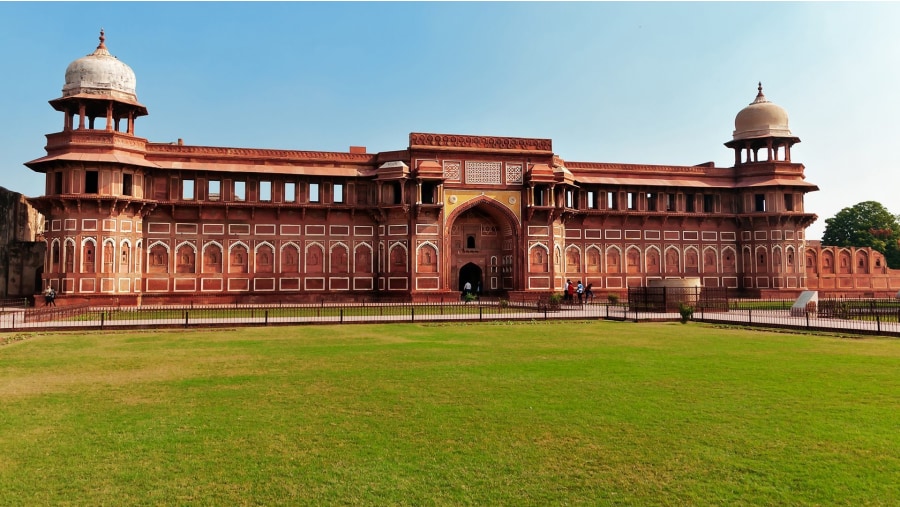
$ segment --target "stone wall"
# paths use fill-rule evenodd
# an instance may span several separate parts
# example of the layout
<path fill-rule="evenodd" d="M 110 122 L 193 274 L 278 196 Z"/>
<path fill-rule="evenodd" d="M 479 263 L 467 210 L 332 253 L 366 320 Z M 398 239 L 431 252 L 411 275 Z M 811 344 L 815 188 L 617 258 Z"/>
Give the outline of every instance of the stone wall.
<path fill-rule="evenodd" d="M 42 291 L 40 279 L 43 269 L 46 247 L 44 242 L 40 236 L 44 226 L 44 217 L 29 204 L 25 196 L 0 187 L 0 298 L 28 297 Z"/>

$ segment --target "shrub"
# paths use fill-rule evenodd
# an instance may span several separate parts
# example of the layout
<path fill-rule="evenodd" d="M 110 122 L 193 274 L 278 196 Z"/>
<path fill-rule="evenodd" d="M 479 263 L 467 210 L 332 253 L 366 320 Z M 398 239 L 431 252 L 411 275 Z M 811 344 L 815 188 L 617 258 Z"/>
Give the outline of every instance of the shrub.
<path fill-rule="evenodd" d="M 552 293 L 549 297 L 549 304 L 554 305 L 559 306 L 563 299 L 563 295 L 560 293 Z"/>
<path fill-rule="evenodd" d="M 681 316 L 680 320 L 682 324 L 686 324 L 692 317 L 694 310 L 693 306 L 689 305 L 685 303 L 680 303 L 679 308 L 679 312 Z"/>
<path fill-rule="evenodd" d="M 610 304 L 614 305 L 618 303 L 619 299 L 619 295 L 618 294 L 610 293 L 612 294 L 608 294 L 607 298 Z"/>

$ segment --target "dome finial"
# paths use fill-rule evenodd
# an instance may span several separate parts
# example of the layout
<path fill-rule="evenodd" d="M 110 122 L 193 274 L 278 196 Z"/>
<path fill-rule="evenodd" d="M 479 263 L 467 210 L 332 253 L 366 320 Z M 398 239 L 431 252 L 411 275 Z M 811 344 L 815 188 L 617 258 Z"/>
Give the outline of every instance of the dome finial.
<path fill-rule="evenodd" d="M 106 49 L 105 42 L 105 33 L 103 28 L 101 26 L 100 34 L 99 38 L 100 42 L 97 49 Z"/>
<path fill-rule="evenodd" d="M 768 101 L 763 93 L 761 81 L 759 82 L 758 83 L 758 93 L 755 99 L 751 104 L 754 104 L 758 103 L 769 102 Z"/>

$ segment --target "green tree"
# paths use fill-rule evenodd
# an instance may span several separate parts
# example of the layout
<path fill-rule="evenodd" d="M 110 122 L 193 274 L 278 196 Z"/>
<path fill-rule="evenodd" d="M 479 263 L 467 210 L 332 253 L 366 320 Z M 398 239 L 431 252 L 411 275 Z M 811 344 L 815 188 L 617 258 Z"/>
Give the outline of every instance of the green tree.
<path fill-rule="evenodd" d="M 825 220 L 826 227 L 822 240 L 822 244 L 827 246 L 864 247 L 871 247 L 885 255 L 889 268 L 900 268 L 900 222 L 900 217 L 893 215 L 880 203 L 873 201 L 866 201 L 841 210 L 833 217 Z"/>

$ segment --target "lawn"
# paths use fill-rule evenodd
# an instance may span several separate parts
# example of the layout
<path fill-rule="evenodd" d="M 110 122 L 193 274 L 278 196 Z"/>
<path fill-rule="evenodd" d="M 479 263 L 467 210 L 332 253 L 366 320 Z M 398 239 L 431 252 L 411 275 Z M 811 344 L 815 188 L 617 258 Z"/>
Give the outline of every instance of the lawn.
<path fill-rule="evenodd" d="M 0 505 L 307 505 L 311 504 L 420 505 L 900 505 L 900 340 L 879 338 L 854 339 L 730 329 L 698 323 L 547 322 L 360 325 L 128 332 L 0 334 L 0 407 Z"/>

